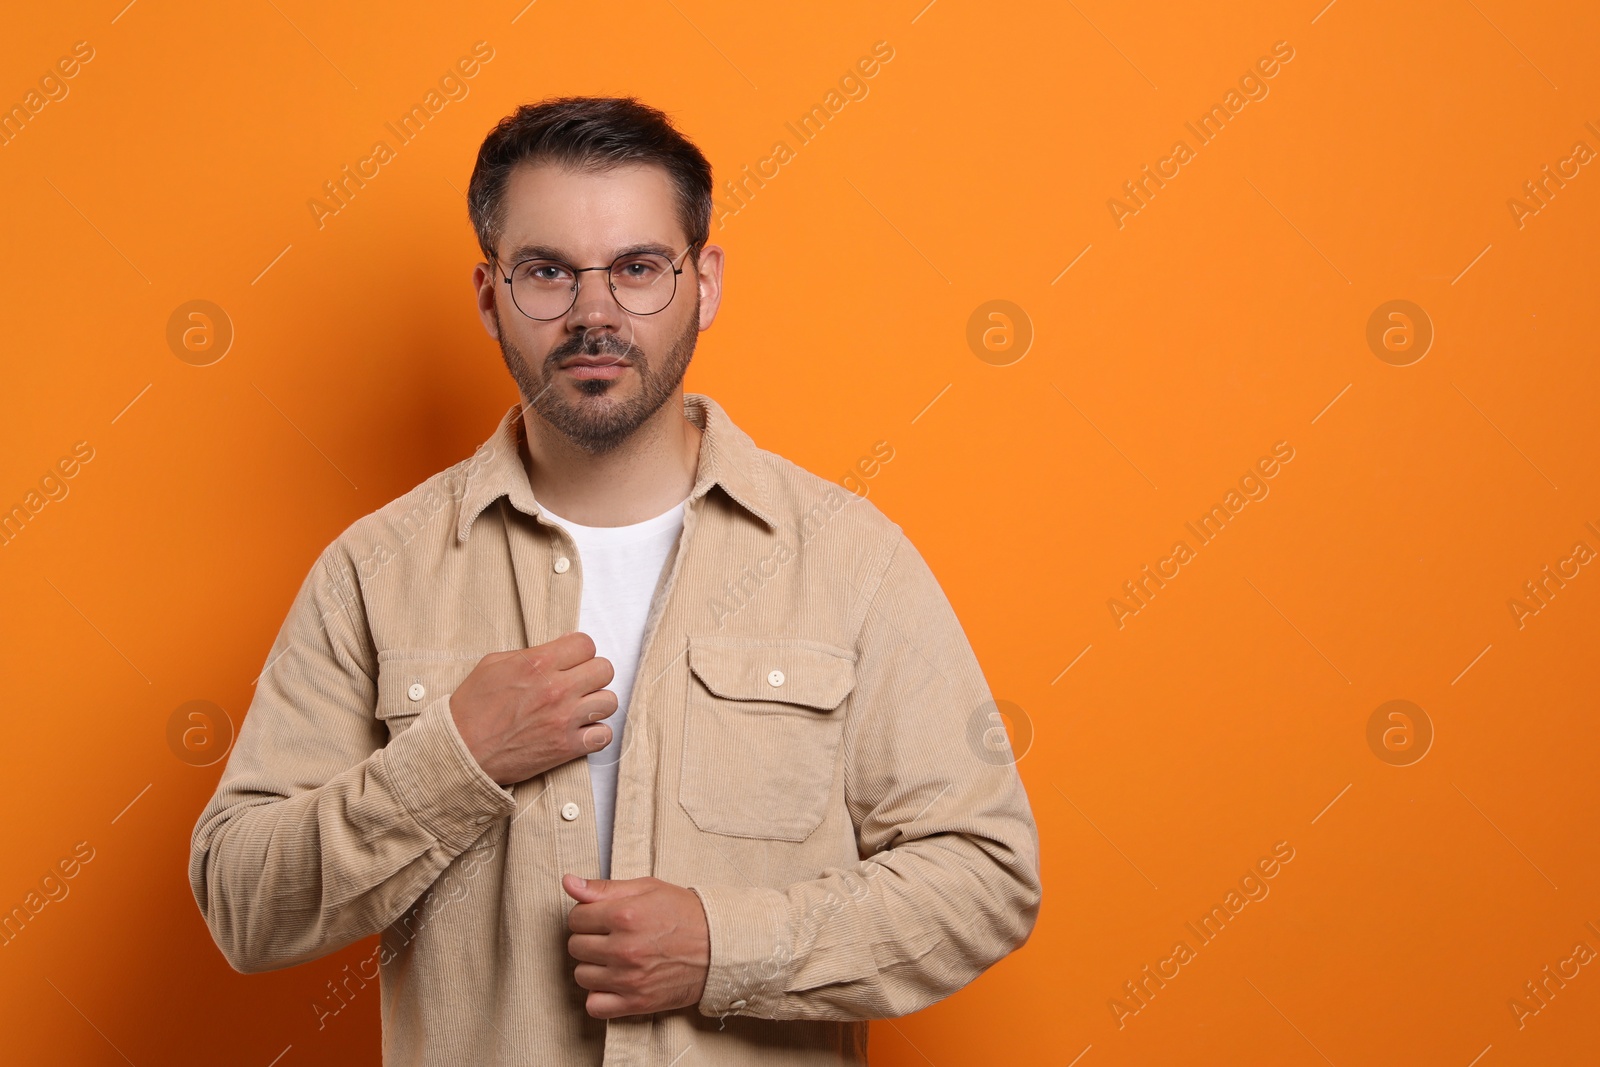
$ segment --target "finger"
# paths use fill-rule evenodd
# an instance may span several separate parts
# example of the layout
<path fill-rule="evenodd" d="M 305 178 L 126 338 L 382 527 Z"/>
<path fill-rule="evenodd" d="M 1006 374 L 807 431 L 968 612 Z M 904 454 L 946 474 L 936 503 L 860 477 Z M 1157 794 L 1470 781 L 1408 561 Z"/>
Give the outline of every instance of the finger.
<path fill-rule="evenodd" d="M 568 929 L 574 934 L 594 934 L 603 935 L 612 933 L 612 924 L 605 908 L 600 903 L 579 903 L 569 910 L 567 917 Z"/>
<path fill-rule="evenodd" d="M 654 879 L 614 879 L 586 878 L 571 872 L 562 874 L 561 887 L 581 905 L 597 908 L 607 896 L 635 896 L 643 887 L 636 884 Z"/>
<path fill-rule="evenodd" d="M 589 990 L 616 994 L 620 995 L 620 991 L 615 988 L 617 984 L 617 974 L 608 968 L 594 963 L 579 962 L 574 969 L 574 980 L 581 987 Z"/>
<path fill-rule="evenodd" d="M 558 671 L 569 670 L 593 659 L 596 653 L 596 648 L 592 638 L 581 631 L 572 631 L 534 648 L 542 653 L 549 665 Z"/>
<path fill-rule="evenodd" d="M 575 960 L 608 968 L 617 962 L 616 954 L 612 949 L 610 935 L 602 933 L 575 933 L 568 937 L 568 954 Z"/>
<path fill-rule="evenodd" d="M 561 880 L 562 887 L 568 894 L 580 902 L 573 910 L 584 907 L 597 909 L 612 902 L 623 903 L 624 899 L 659 891 L 670 885 L 652 876 L 621 879 L 583 878 L 573 873 L 564 873 Z M 628 910 L 633 912 L 636 902 L 628 902 Z"/>
<path fill-rule="evenodd" d="M 591 991 L 586 1000 L 586 1011 L 592 1017 L 602 1019 L 615 1018 L 645 1013 L 635 1006 L 632 999 L 615 993 L 602 991 Z"/>
<path fill-rule="evenodd" d="M 594 752 L 603 749 L 612 740 L 612 732 L 609 726 L 602 723 L 595 723 L 584 727 L 580 732 L 580 742 L 584 750 L 588 752 Z"/>
<path fill-rule="evenodd" d="M 592 693 L 601 690 L 615 679 L 615 669 L 609 660 L 602 657 L 596 656 L 563 669 L 563 673 L 569 683 L 573 685 L 580 694 Z"/>
<path fill-rule="evenodd" d="M 576 725 L 603 720 L 613 716 L 620 706 L 617 694 L 610 689 L 601 689 L 585 696 L 575 705 L 574 720 Z"/>

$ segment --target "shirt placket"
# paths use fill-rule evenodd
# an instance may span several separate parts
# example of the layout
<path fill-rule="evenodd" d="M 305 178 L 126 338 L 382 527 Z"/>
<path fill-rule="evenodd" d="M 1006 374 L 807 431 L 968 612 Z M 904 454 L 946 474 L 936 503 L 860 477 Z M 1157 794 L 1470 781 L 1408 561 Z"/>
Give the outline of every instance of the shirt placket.
<path fill-rule="evenodd" d="M 536 518 L 531 525 L 508 507 L 506 532 L 527 647 L 537 646 L 576 629 L 580 613 L 582 571 L 576 548 L 564 530 Z M 574 903 L 558 885 L 562 872 L 598 873 L 599 859 L 591 777 L 587 760 L 574 758 L 544 773 L 543 791 L 548 791 L 549 803 L 541 805 L 544 817 L 552 820 L 550 831 L 555 847 L 551 867 L 536 876 L 550 878 L 559 897 L 569 905 Z"/>
<path fill-rule="evenodd" d="M 671 684 L 686 651 L 681 634 L 673 635 L 670 622 L 662 629 L 697 523 L 706 485 L 697 485 L 685 505 L 683 526 L 670 561 L 666 580 L 658 584 L 647 618 L 636 677 L 649 683 L 633 687 L 625 731 L 629 739 L 618 766 L 618 790 L 614 813 L 611 875 L 614 880 L 654 874 L 655 802 L 658 776 L 649 726 L 662 684 Z M 526 640 L 531 647 L 576 629 L 581 607 L 581 568 L 575 545 L 561 527 L 536 519 L 532 525 L 514 518 L 514 509 L 507 509 L 507 535 Z M 562 871 L 598 871 L 598 839 L 592 800 L 592 783 L 587 759 L 574 759 L 546 773 L 552 803 L 544 809 L 554 821 L 555 865 L 547 876 L 558 880 Z M 654 1014 L 608 1020 L 603 1058 L 606 1067 L 643 1067 L 649 1060 Z"/>
<path fill-rule="evenodd" d="M 662 685 L 672 685 L 685 650 L 670 618 L 669 608 L 699 517 L 704 488 L 698 485 L 685 504 L 682 529 L 670 560 L 665 580 L 659 582 L 647 617 L 626 728 L 630 739 L 618 767 L 618 789 L 612 847 L 612 878 L 654 876 L 659 766 L 650 726 L 669 702 L 661 701 Z M 603 1063 L 608 1067 L 644 1067 L 649 1061 L 655 1014 L 612 1019 L 608 1022 Z"/>

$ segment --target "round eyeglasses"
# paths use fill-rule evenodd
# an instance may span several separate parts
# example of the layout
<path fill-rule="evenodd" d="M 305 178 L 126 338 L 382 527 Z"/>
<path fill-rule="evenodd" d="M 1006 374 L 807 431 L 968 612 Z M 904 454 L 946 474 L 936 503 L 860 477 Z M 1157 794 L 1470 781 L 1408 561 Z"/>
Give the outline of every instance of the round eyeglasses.
<path fill-rule="evenodd" d="M 612 294 L 623 310 L 636 315 L 652 315 L 664 310 L 675 296 L 677 276 L 684 271 L 664 254 L 652 252 L 622 253 L 606 267 L 576 268 L 562 261 L 548 258 L 532 258 L 519 261 L 503 279 L 510 288 L 512 301 L 519 311 L 529 318 L 546 322 L 566 315 L 575 304 L 579 288 L 578 275 L 591 271 L 607 271 Z M 691 244 L 679 255 L 679 259 L 695 247 Z"/>

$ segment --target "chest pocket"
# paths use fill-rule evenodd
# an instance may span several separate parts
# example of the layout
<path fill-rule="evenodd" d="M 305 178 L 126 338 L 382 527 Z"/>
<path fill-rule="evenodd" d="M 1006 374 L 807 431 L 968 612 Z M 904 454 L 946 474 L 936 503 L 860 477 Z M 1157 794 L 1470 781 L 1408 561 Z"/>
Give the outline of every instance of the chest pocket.
<path fill-rule="evenodd" d="M 376 718 L 387 724 L 391 740 L 415 723 L 422 711 L 435 701 L 448 698 L 472 671 L 487 652 L 408 650 L 380 650 Z M 509 819 L 501 818 L 487 824 L 483 834 L 469 847 L 469 851 L 491 847 L 503 841 Z"/>
<path fill-rule="evenodd" d="M 687 655 L 689 673 L 678 801 L 699 829 L 725 835 L 801 842 L 820 824 L 827 810 L 843 729 L 843 701 L 855 686 L 855 660 L 845 649 L 806 639 L 690 635 Z"/>

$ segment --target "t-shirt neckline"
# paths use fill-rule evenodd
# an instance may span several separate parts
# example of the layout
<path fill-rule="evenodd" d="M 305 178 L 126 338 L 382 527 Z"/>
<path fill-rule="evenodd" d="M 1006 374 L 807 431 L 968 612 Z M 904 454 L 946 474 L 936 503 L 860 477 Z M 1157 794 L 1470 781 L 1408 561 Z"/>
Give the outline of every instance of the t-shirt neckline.
<path fill-rule="evenodd" d="M 554 513 L 546 505 L 539 503 L 540 510 L 546 517 L 568 529 L 577 537 L 592 542 L 615 543 L 629 543 L 650 538 L 680 522 L 688 497 L 660 514 L 632 524 L 609 527 L 597 527 L 580 524 Z"/>

